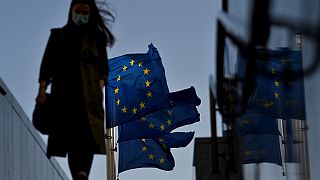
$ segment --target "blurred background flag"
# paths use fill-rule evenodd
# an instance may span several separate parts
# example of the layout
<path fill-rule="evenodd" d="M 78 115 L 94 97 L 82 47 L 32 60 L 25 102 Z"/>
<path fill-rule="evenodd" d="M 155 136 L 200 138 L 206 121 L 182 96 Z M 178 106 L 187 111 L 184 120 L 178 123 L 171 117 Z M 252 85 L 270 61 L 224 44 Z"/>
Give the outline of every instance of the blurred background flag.
<path fill-rule="evenodd" d="M 248 103 L 247 110 L 263 113 L 282 119 L 306 119 L 305 108 L 304 85 L 302 69 L 302 64 L 301 51 L 291 50 L 287 48 L 280 48 L 277 50 L 273 50 L 257 49 L 255 52 L 255 59 L 257 64 L 256 81 L 254 90 L 252 93 Z M 238 59 L 239 65 L 243 65 L 245 60 L 245 55 L 240 55 Z M 239 77 L 243 76 L 244 72 L 240 70 L 238 71 Z M 241 70 L 241 67 L 237 68 Z"/>
<path fill-rule="evenodd" d="M 161 137 L 152 139 L 139 139 L 122 142 L 119 143 L 119 157 L 118 172 L 120 173 L 130 169 L 151 167 L 152 168 L 157 168 L 163 170 L 169 171 L 174 169 L 175 164 L 174 159 L 170 151 L 170 148 L 174 148 L 185 147 L 193 140 L 194 132 L 177 132 L 175 133 L 171 133 Z"/>
<path fill-rule="evenodd" d="M 145 115 L 163 108 L 168 105 L 168 95 L 169 93 L 166 80 L 165 73 L 160 56 L 156 48 L 150 43 L 148 52 L 145 54 L 129 54 L 109 59 L 109 70 L 108 83 L 106 89 L 106 97 L 107 117 L 106 124 L 107 128 L 112 127 L 135 120 Z"/>
<path fill-rule="evenodd" d="M 282 161 L 281 154 L 279 137 L 278 135 L 266 134 L 260 134 L 258 135 L 246 135 L 241 137 L 241 149 L 240 153 L 241 157 L 241 161 L 243 164 L 260 163 L 273 163 L 281 166 L 282 165 Z"/>
<path fill-rule="evenodd" d="M 169 133 L 173 130 L 179 127 L 190 124 L 200 121 L 200 115 L 197 110 L 196 106 L 200 105 L 201 101 L 197 95 L 194 86 L 180 91 L 174 92 L 169 94 L 169 99 L 170 103 L 169 108 L 165 108 L 161 110 L 151 113 L 136 120 L 128 123 L 123 124 L 119 126 L 119 135 L 118 142 L 134 139 L 149 138 L 153 138 L 161 136 Z"/>

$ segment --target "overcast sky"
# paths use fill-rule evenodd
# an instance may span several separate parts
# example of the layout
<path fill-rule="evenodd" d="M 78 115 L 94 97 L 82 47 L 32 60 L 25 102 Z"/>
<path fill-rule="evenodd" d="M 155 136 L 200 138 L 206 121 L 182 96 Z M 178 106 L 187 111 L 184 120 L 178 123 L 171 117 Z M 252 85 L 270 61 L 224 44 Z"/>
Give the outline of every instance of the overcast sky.
<path fill-rule="evenodd" d="M 196 88 L 198 95 L 202 100 L 199 110 L 201 117 L 201 122 L 178 130 L 185 131 L 196 131 L 195 137 L 210 137 L 208 76 L 214 73 L 215 43 L 215 21 L 217 10 L 220 6 L 217 0 L 110 0 L 111 6 L 114 10 L 116 18 L 112 30 L 116 38 L 116 43 L 109 51 L 109 58 L 124 54 L 138 52 L 143 53 L 148 50 L 147 46 L 152 42 L 158 49 L 162 58 L 166 73 L 169 91 L 177 91 L 192 86 Z M 51 28 L 62 26 L 66 23 L 70 0 L 15 0 L 2 0 L 0 15 L 0 75 L 30 118 L 38 88 L 37 80 L 42 56 Z M 145 180 L 174 180 L 178 179 L 193 180 L 194 172 L 192 166 L 194 141 L 192 141 L 186 148 L 174 149 L 173 154 L 176 161 L 176 168 L 170 172 L 147 168 L 126 171 L 120 174 L 120 180 L 130 180 L 134 179 Z M 91 173 L 91 179 L 103 179 L 105 175 L 105 157 L 96 155 Z M 66 160 L 59 158 L 58 160 L 69 176 Z"/>

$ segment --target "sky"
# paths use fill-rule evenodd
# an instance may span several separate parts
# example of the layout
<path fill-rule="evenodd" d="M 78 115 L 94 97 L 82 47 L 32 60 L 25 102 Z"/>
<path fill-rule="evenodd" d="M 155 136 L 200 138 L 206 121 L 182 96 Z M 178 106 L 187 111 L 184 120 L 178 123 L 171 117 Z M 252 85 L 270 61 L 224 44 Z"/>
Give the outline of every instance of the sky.
<path fill-rule="evenodd" d="M 201 122 L 178 129 L 180 131 L 196 131 L 195 137 L 210 137 L 209 94 L 209 75 L 214 73 L 215 51 L 215 31 L 216 15 L 220 6 L 219 1 L 212 0 L 109 0 L 110 6 L 116 17 L 111 29 L 116 38 L 116 44 L 107 52 L 110 58 L 129 53 L 146 53 L 151 42 L 157 47 L 163 62 L 166 74 L 169 91 L 175 91 L 194 86 L 202 102 L 198 109 L 201 116 Z M 2 9 L 0 13 L 0 76 L 14 95 L 30 119 L 34 105 L 38 87 L 37 80 L 41 61 L 51 28 L 61 27 L 66 23 L 70 0 L 15 0 L 2 0 Z M 172 150 L 176 162 L 176 166 L 173 171 L 167 172 L 156 169 L 147 168 L 125 171 L 119 175 L 120 180 L 130 180 L 134 179 L 145 180 L 151 179 L 156 180 L 173 180 L 178 179 L 193 180 L 195 173 L 192 167 L 194 140 L 185 148 L 176 149 Z M 106 175 L 105 156 L 95 156 L 90 176 L 91 179 L 104 179 Z M 65 158 L 58 158 L 59 162 L 70 178 L 68 166 Z"/>

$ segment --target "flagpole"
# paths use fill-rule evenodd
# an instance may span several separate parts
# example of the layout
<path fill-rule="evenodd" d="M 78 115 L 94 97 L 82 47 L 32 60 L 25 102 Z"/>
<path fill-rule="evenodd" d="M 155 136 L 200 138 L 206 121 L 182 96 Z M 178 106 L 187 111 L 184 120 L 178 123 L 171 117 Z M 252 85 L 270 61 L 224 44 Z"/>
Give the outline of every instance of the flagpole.
<path fill-rule="evenodd" d="M 115 158 L 114 156 L 115 148 L 114 143 L 115 145 L 114 136 L 115 138 L 114 132 L 114 128 L 107 128 L 106 124 L 107 120 L 106 113 L 105 115 L 104 128 L 106 153 L 106 171 L 107 177 L 106 175 L 107 180 L 116 180 Z M 107 96 L 106 94 L 107 90 L 106 86 L 104 86 L 104 101 L 106 112 L 107 110 L 108 104 Z"/>
<path fill-rule="evenodd" d="M 106 164 L 107 180 L 116 180 L 116 175 L 115 162 L 114 151 L 115 153 L 114 140 L 114 128 L 110 128 L 106 129 L 106 139 L 105 137 L 106 145 Z"/>
<path fill-rule="evenodd" d="M 282 163 L 282 172 L 283 170 L 282 174 L 283 176 L 287 176 L 286 173 L 287 172 L 285 159 L 287 154 L 286 149 L 285 145 L 286 146 L 285 142 L 286 140 L 284 129 L 284 123 L 283 119 L 277 119 L 280 120 L 280 126 L 281 142 L 281 151 L 282 157 L 281 155 Z"/>

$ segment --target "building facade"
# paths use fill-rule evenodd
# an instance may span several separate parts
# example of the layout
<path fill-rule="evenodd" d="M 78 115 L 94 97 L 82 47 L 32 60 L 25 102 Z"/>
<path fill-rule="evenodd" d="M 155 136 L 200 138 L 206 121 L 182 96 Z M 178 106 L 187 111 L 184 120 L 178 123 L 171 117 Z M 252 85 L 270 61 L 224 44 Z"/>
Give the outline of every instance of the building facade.
<path fill-rule="evenodd" d="M 67 176 L 56 160 L 52 158 L 49 160 L 46 156 L 46 145 L 36 129 L 33 126 L 31 122 L 13 95 L 6 86 L 0 77 L 0 179 L 3 180 L 68 180 Z"/>

